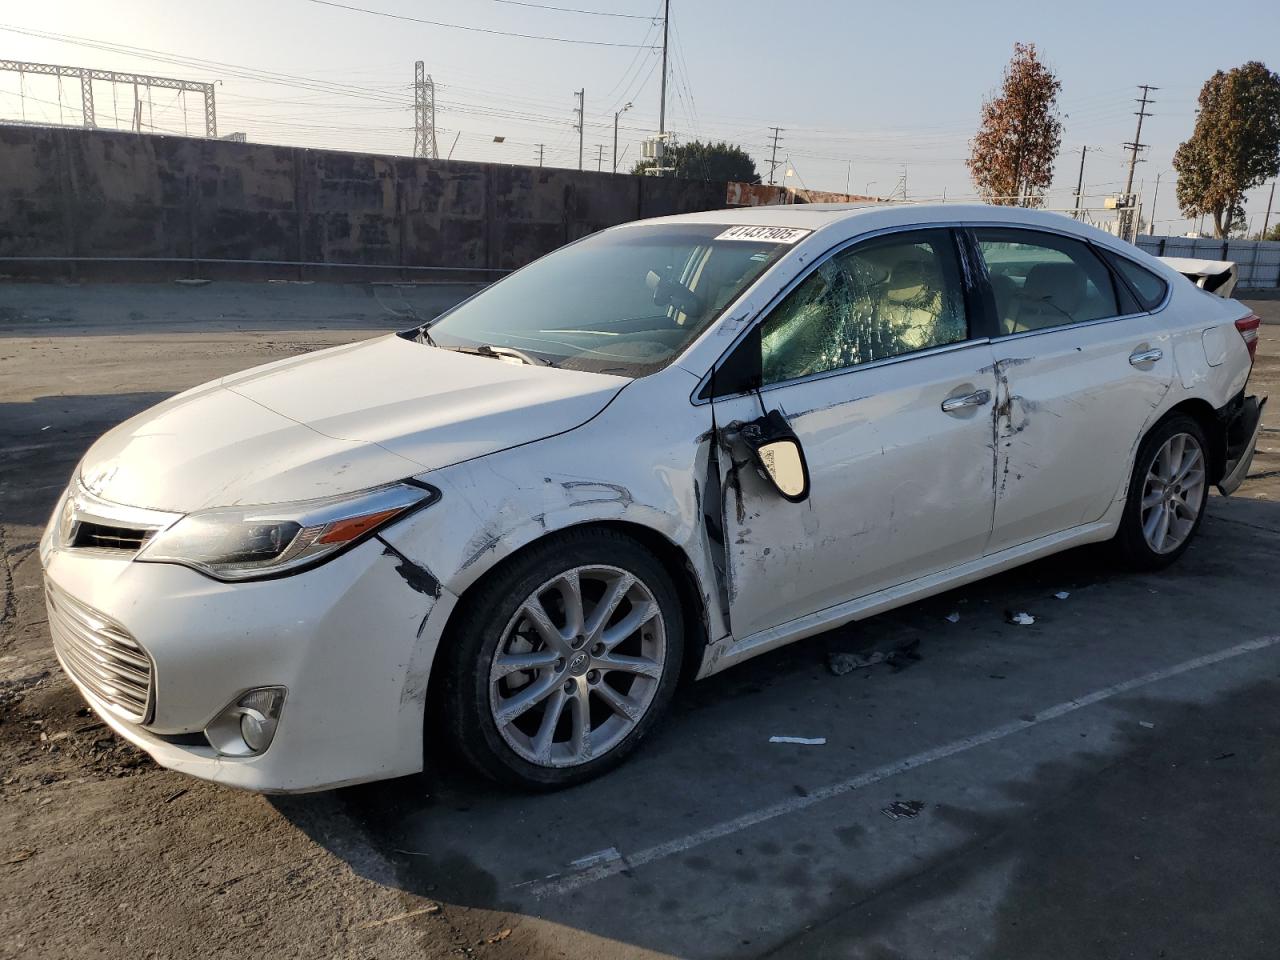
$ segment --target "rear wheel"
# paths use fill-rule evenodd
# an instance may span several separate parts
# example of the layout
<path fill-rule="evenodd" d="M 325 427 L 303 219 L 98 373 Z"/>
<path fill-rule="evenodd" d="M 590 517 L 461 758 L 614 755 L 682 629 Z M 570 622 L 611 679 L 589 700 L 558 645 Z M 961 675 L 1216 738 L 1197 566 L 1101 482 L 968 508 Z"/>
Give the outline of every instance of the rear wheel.
<path fill-rule="evenodd" d="M 1145 439 L 1139 449 L 1116 544 L 1123 559 L 1138 569 L 1154 570 L 1168 566 L 1186 550 L 1201 523 L 1208 494 L 1208 471 L 1207 444 L 1199 422 L 1179 413 L 1158 424 Z"/>
<path fill-rule="evenodd" d="M 585 781 L 615 766 L 640 742 L 669 704 L 683 656 L 683 625 L 676 590 L 661 563 L 632 539 L 611 530 L 568 531 L 522 554 L 469 597 L 455 629 L 450 631 L 443 707 L 457 747 L 472 766 L 495 779 L 529 788 L 555 788 Z"/>

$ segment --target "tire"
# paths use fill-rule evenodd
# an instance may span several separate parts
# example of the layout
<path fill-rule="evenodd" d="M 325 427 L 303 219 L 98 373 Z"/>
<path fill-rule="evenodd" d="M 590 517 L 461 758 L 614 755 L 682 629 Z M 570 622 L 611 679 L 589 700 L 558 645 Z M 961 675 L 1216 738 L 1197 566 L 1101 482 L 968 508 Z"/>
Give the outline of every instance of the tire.
<path fill-rule="evenodd" d="M 1190 545 L 1203 519 L 1208 493 L 1208 445 L 1203 429 L 1195 418 L 1182 414 L 1175 414 L 1156 424 L 1139 447 L 1119 529 L 1113 542 L 1120 561 L 1133 569 L 1151 571 L 1165 568 L 1178 559 Z M 1168 466 L 1175 455 L 1181 459 L 1172 469 L 1174 474 L 1185 467 L 1184 476 L 1176 484 L 1164 485 L 1170 479 Z M 1160 530 L 1163 523 L 1161 509 L 1167 513 L 1169 521 L 1162 541 Z M 1197 467 L 1192 462 L 1192 443 L 1199 454 Z M 1155 507 L 1149 504 L 1162 494 L 1162 498 Z M 1177 454 L 1179 441 L 1182 445 L 1182 454 Z"/>
<path fill-rule="evenodd" d="M 494 780 L 529 790 L 551 790 L 585 782 L 615 767 L 638 746 L 668 708 L 683 662 L 684 628 L 677 590 L 658 558 L 623 533 L 608 529 L 588 528 L 562 532 L 517 555 L 470 592 L 444 639 L 444 681 L 438 706 L 454 747 L 471 767 Z M 603 624 L 597 622 L 614 597 L 619 599 Z M 573 604 L 575 582 L 579 601 Z"/>

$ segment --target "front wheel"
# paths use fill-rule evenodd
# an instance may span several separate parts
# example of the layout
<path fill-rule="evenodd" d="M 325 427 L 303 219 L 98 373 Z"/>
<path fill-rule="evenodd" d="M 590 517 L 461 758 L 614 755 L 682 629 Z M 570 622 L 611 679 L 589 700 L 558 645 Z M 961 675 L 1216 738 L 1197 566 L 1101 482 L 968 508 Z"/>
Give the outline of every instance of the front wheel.
<path fill-rule="evenodd" d="M 612 530 L 567 531 L 521 554 L 468 597 L 455 628 L 449 631 L 443 708 L 457 748 L 472 766 L 495 779 L 534 790 L 567 786 L 595 777 L 619 763 L 650 730 L 671 700 L 683 657 L 683 624 L 676 590 L 662 564 L 635 541 Z"/>
<path fill-rule="evenodd" d="M 1179 414 L 1171 417 L 1156 426 L 1141 444 L 1137 455 L 1125 509 L 1115 543 L 1122 558 L 1137 569 L 1150 570 L 1160 569 L 1174 562 L 1188 547 L 1202 520 L 1208 492 L 1208 469 L 1207 446 L 1201 426 L 1191 417 Z"/>

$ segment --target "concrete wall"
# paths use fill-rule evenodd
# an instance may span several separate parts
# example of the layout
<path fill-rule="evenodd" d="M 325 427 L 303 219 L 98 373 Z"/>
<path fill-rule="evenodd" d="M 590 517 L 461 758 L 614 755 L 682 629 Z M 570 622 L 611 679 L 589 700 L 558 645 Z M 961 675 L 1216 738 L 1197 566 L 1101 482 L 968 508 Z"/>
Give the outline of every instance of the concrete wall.
<path fill-rule="evenodd" d="M 63 128 L 0 127 L 0 257 L 52 257 L 203 258 L 509 270 L 583 235 L 630 219 L 724 207 L 727 184 L 454 161 L 438 161 L 209 140 Z M 13 263 L 0 263 L 0 273 L 31 273 Z"/>

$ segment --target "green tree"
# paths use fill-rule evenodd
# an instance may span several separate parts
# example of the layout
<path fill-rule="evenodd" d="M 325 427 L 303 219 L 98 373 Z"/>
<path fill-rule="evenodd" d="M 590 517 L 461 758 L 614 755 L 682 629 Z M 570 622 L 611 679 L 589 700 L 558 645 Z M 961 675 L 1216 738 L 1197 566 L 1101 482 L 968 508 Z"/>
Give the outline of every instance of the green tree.
<path fill-rule="evenodd" d="M 674 176 L 686 179 L 759 183 L 761 178 L 751 157 L 741 147 L 724 142 L 712 143 L 695 141 L 668 147 L 664 165 L 674 167 Z M 632 170 L 632 174 L 643 174 L 650 168 L 656 165 L 654 161 L 642 160 Z"/>
<path fill-rule="evenodd" d="M 1199 96 L 1199 111 L 1193 134 L 1177 149 L 1172 163 L 1178 175 L 1176 193 L 1183 215 L 1190 218 L 1211 214 L 1216 237 L 1225 237 L 1233 225 L 1243 218 L 1245 191 L 1280 173 L 1280 77 L 1260 62 L 1254 61 L 1226 72 L 1218 71 L 1204 83 Z"/>
<path fill-rule="evenodd" d="M 1054 163 L 1061 143 L 1062 124 L 1058 117 L 1057 97 L 1062 85 L 1051 70 L 1040 60 L 1034 44 L 1015 43 L 1013 56 L 1005 71 L 1001 89 L 983 102 L 979 129 L 970 144 L 971 153 L 967 162 L 972 180 L 980 196 L 993 204 L 1039 206 L 1045 192 L 1052 183 Z"/>

